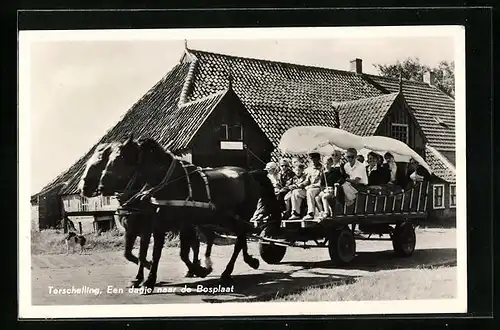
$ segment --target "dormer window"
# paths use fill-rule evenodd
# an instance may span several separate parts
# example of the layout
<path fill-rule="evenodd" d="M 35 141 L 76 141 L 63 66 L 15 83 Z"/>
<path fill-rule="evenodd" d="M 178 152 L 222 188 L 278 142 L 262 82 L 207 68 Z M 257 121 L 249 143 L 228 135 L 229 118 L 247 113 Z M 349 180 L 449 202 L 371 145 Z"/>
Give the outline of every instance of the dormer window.
<path fill-rule="evenodd" d="M 407 124 L 403 124 L 393 123 L 391 125 L 391 134 L 392 138 L 396 139 L 403 142 L 407 144 L 409 143 L 408 138 L 409 140 L 409 128 Z"/>
<path fill-rule="evenodd" d="M 233 125 L 223 124 L 222 123 L 220 133 L 221 131 L 221 136 L 220 136 L 222 141 L 242 141 L 243 139 L 243 129 L 242 125 L 238 124 Z"/>

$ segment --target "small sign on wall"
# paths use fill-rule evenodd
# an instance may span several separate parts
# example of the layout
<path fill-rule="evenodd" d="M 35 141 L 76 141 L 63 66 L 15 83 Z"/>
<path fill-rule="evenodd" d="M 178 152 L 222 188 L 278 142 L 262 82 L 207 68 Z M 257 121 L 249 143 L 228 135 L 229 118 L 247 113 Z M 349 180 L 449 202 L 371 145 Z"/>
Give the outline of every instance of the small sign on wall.
<path fill-rule="evenodd" d="M 222 150 L 243 150 L 243 142 L 241 141 L 221 141 L 221 142 L 220 146 Z"/>

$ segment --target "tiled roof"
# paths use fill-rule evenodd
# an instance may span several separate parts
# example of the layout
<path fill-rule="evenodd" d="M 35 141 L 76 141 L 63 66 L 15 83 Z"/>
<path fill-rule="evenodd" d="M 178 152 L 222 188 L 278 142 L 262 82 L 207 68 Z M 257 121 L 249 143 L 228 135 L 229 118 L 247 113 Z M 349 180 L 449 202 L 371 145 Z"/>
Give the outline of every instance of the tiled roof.
<path fill-rule="evenodd" d="M 412 108 L 414 115 L 422 129 L 428 140 L 429 144 L 439 150 L 448 151 L 455 151 L 455 100 L 438 89 L 423 82 L 403 80 L 402 88 L 402 92 L 409 106 Z M 377 76 L 373 75 L 364 75 L 387 92 L 399 92 L 399 80 L 397 79 Z M 439 121 L 444 122 L 447 127 L 442 126 Z"/>
<path fill-rule="evenodd" d="M 344 122 L 343 125 L 358 125 L 362 130 L 371 131 L 379 115 L 388 109 L 398 90 L 398 80 L 358 74 L 352 72 L 223 55 L 187 49 L 179 64 L 145 94 L 103 138 L 72 166 L 42 189 L 41 194 L 67 181 L 61 192 L 63 194 L 75 194 L 79 179 L 84 169 L 85 163 L 99 143 L 123 140 L 132 132 L 136 138 L 151 137 L 175 152 L 186 148 L 202 124 L 230 89 L 234 92 L 270 141 L 276 146 L 283 133 L 290 127 L 304 125 L 317 125 L 334 127 L 338 125 L 333 103 L 339 102 L 354 115 L 360 116 L 362 109 L 376 109 L 373 114 L 355 122 Z M 405 82 L 403 90 L 404 95 L 432 145 L 438 149 L 454 150 L 454 101 L 434 88 L 423 83 Z M 448 131 L 432 119 L 433 110 L 451 127 Z M 275 149 L 273 159 L 279 156 L 279 150 Z M 358 102 L 346 102 L 361 99 L 366 99 Z"/>
<path fill-rule="evenodd" d="M 231 79 L 232 88 L 250 114 L 258 124 L 271 142 L 277 146 L 282 134 L 289 128 L 299 125 L 323 125 L 333 127 L 337 126 L 332 103 L 382 95 L 381 91 L 356 73 L 322 68 L 223 55 L 188 49 L 183 60 L 192 63 L 194 69 L 186 97 L 189 100 L 194 100 L 228 88 L 229 80 Z"/>
<path fill-rule="evenodd" d="M 351 133 L 363 136 L 373 135 L 381 122 L 391 107 L 399 93 L 391 93 L 379 96 L 352 101 L 338 103 L 336 106 L 339 112 L 341 128 Z"/>
<path fill-rule="evenodd" d="M 171 113 L 165 121 L 171 125 L 162 128 L 168 134 L 163 134 L 163 139 L 159 141 L 163 146 L 168 144 L 168 148 L 174 152 L 182 151 L 183 150 L 188 149 L 193 138 L 200 128 L 228 91 L 222 91 L 198 100 L 180 104 L 177 111 Z"/>
<path fill-rule="evenodd" d="M 426 144 L 425 155 L 425 159 L 433 171 L 436 176 L 448 182 L 452 183 L 456 183 L 456 173 L 455 169 L 451 163 L 442 155 L 437 150 L 430 146 Z"/>

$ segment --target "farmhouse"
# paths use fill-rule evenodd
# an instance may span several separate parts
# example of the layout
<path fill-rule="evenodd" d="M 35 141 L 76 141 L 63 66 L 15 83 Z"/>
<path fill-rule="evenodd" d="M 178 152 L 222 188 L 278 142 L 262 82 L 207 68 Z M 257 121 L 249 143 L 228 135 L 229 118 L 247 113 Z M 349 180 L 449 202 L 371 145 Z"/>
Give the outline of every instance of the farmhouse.
<path fill-rule="evenodd" d="M 177 65 L 132 106 L 120 121 L 104 135 L 97 144 L 125 139 L 131 132 L 136 137 L 151 137 L 183 158 L 200 166 L 236 165 L 248 168 L 262 168 L 265 163 L 280 156 L 277 146 L 281 135 L 290 127 L 301 125 L 318 125 L 342 128 L 360 135 L 386 135 L 402 140 L 424 157 L 437 174 L 433 187 L 430 208 L 432 218 L 454 217 L 455 197 L 455 117 L 454 100 L 436 88 L 431 73 L 421 82 L 385 78 L 362 73 L 362 60 L 354 59 L 351 71 L 345 71 L 224 55 L 186 48 Z M 57 177 L 32 198 L 33 214 L 37 214 L 39 228 L 55 227 L 64 215 L 77 222 L 83 222 L 95 230 L 103 224 L 107 227 L 113 226 L 113 211 L 118 206 L 113 198 L 83 198 L 78 195 L 77 186 L 87 160 L 94 151 L 96 144 L 72 166 Z"/>

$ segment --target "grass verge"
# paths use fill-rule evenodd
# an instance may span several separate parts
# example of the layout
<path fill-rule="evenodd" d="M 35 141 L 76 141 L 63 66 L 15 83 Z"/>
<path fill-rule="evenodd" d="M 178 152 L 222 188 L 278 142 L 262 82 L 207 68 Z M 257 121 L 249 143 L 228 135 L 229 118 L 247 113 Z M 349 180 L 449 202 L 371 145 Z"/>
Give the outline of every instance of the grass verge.
<path fill-rule="evenodd" d="M 52 229 L 46 229 L 48 230 L 34 231 L 31 232 L 31 254 L 57 254 L 66 253 L 66 246 L 65 239 L 66 235 L 62 230 Z M 95 252 L 116 251 L 122 251 L 124 248 L 124 238 L 122 233 L 115 229 L 109 231 L 103 232 L 98 235 L 93 233 L 85 235 L 86 240 L 86 248 Z M 179 247 L 179 240 L 177 235 L 167 233 L 165 244 L 165 247 Z M 134 247 L 139 248 L 139 239 L 137 239 Z M 153 239 L 151 239 L 150 246 L 153 244 Z"/>
<path fill-rule="evenodd" d="M 396 300 L 438 299 L 455 298 L 457 287 L 456 277 L 457 267 L 438 267 L 436 268 L 426 268 L 406 270 L 395 270 L 379 272 L 371 276 L 356 278 L 353 284 L 330 284 L 322 287 L 305 289 L 304 291 L 279 298 L 273 301 L 284 302 L 339 301 Z"/>

